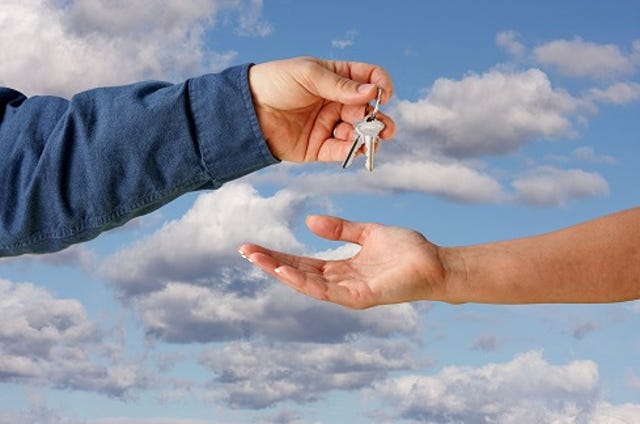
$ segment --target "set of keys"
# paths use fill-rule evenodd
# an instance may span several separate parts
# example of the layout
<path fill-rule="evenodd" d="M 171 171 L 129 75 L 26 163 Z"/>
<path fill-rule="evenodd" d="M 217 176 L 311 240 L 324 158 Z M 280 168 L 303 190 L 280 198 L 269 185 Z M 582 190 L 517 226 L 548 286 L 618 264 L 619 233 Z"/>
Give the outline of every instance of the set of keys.
<path fill-rule="evenodd" d="M 382 94 L 382 89 L 378 86 L 378 92 L 376 101 L 372 111 L 361 120 L 357 120 L 353 123 L 354 131 L 354 139 L 353 144 L 349 152 L 342 165 L 343 168 L 350 166 L 354 159 L 356 154 L 364 144 L 364 151 L 366 158 L 365 165 L 368 171 L 372 172 L 374 168 L 374 159 L 376 147 L 379 140 L 379 134 L 385 127 L 384 123 L 377 119 L 376 116 L 379 110 Z"/>

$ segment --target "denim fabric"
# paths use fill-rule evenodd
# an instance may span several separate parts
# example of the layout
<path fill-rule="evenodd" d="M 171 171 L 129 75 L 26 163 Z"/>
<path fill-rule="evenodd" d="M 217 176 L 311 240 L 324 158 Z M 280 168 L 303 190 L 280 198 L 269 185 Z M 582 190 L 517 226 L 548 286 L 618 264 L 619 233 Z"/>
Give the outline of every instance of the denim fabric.
<path fill-rule="evenodd" d="M 133 218 L 156 209 L 186 192 L 203 189 L 214 189 L 229 181 L 276 162 L 265 142 L 256 117 L 248 84 L 248 64 L 187 80 L 180 84 L 150 81 L 119 87 L 101 88 L 79 93 L 70 100 L 47 96 L 26 97 L 14 90 L 0 87 L 0 256 L 54 251 L 94 237 L 106 230 L 123 224 Z"/>

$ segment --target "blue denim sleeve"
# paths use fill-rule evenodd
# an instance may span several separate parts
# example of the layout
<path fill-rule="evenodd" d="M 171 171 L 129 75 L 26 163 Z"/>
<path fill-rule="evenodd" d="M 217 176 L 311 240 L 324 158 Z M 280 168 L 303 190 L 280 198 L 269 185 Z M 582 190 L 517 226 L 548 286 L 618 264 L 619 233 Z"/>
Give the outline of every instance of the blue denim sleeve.
<path fill-rule="evenodd" d="M 17 91 L 0 87 L 0 256 L 57 251 L 77 242 L 88 240 L 107 230 L 158 208 L 186 192 L 220 187 L 224 183 L 276 162 L 265 143 L 253 106 L 248 83 L 249 64 L 187 80 L 180 84 L 151 81 L 126 86 L 95 89 L 77 94 L 70 100 L 46 96 L 27 98 Z"/>

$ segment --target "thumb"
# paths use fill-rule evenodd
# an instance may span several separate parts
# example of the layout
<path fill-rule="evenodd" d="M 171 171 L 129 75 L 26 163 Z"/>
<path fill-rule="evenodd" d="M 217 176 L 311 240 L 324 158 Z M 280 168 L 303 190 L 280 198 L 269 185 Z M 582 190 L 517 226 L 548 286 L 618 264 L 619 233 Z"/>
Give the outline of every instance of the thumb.
<path fill-rule="evenodd" d="M 345 220 L 341 218 L 323 215 L 311 215 L 306 218 L 306 224 L 309 230 L 320 237 L 332 240 L 337 240 L 360 244 L 363 232 L 367 224 L 353 222 Z"/>
<path fill-rule="evenodd" d="M 370 83 L 361 83 L 339 75 L 328 69 L 322 68 L 314 83 L 316 92 L 314 94 L 320 97 L 348 105 L 360 105 L 368 102 L 376 98 L 377 94 L 377 85 Z"/>

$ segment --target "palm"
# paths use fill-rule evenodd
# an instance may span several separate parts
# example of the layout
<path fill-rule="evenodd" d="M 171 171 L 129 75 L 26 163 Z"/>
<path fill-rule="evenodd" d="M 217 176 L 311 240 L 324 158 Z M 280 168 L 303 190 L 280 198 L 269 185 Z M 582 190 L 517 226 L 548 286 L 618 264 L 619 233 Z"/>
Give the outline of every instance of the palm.
<path fill-rule="evenodd" d="M 301 292 L 318 299 L 329 301 L 353 308 L 360 309 L 383 304 L 388 304 L 430 298 L 432 285 L 442 279 L 442 268 L 437 258 L 436 247 L 425 239 L 421 234 L 407 229 L 370 224 L 360 224 L 367 226 L 361 235 L 361 250 L 352 258 L 334 261 L 326 261 L 318 259 L 291 255 L 267 250 L 253 245 L 243 247 L 243 251 L 259 266 Z M 280 268 L 279 273 L 273 270 Z"/>
<path fill-rule="evenodd" d="M 428 296 L 428 285 L 423 276 L 428 263 L 433 262 L 433 257 L 425 253 L 430 251 L 430 243 L 416 232 L 400 228 L 373 226 L 359 253 L 352 258 L 341 261 L 328 262 L 314 275 L 308 273 L 308 278 L 327 284 L 334 283 L 342 289 L 340 296 L 346 306 L 359 308 L 382 304 L 396 303 L 417 300 L 416 294 L 421 294 L 423 298 Z"/>

